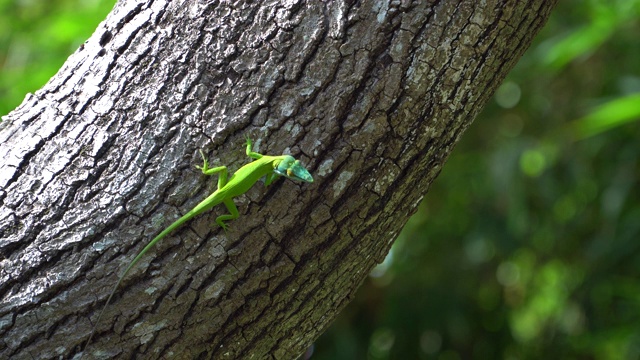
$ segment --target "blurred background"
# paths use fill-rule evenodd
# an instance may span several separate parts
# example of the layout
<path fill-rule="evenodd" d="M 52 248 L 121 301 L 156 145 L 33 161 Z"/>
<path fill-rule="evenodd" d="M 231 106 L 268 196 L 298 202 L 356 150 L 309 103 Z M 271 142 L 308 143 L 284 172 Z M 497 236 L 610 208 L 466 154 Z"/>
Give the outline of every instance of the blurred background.
<path fill-rule="evenodd" d="M 314 346 L 312 359 L 618 359 L 640 359 L 640 121 L 640 0 L 564 0 L 558 6 L 544 30 L 463 137 L 419 209 L 401 234 L 386 261 L 374 270 L 353 301 Z M 36 91 L 58 70 L 66 58 L 85 41 L 114 5 L 114 0 L 0 0 L 0 116 L 15 108 L 28 92 Z"/>

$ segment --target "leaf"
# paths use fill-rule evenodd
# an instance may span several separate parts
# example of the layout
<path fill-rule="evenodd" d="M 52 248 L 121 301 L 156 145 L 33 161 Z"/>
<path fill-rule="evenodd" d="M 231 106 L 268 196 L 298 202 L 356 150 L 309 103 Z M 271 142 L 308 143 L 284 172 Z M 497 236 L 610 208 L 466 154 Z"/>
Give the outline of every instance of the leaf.
<path fill-rule="evenodd" d="M 602 105 L 597 108 L 589 114 L 582 118 L 577 120 L 570 124 L 570 130 L 576 139 L 582 139 L 599 134 L 610 129 L 626 124 L 630 122 L 640 120 L 640 92 L 613 100 Z"/>

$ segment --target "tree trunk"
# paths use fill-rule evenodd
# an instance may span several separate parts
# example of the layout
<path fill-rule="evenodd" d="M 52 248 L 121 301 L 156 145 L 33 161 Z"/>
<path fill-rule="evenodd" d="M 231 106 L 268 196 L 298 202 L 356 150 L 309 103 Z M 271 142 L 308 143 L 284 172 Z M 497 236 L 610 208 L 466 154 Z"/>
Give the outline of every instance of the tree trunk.
<path fill-rule="evenodd" d="M 78 355 L 119 274 L 154 235 L 215 190 L 215 180 L 202 175 L 194 166 L 200 164 L 199 148 L 212 158 L 212 165 L 226 165 L 233 171 L 248 161 L 243 148 L 245 134 L 256 140 L 256 150 L 265 154 L 291 153 L 308 166 L 316 181 L 310 185 L 281 180 L 266 188 L 259 184 L 235 200 L 241 214 L 227 233 L 209 225 L 226 209 L 220 205 L 161 240 L 130 272 L 109 305 L 85 354 L 86 358 L 133 358 L 294 359 L 304 351 L 350 300 L 373 266 L 383 260 L 395 238 L 419 203 L 458 140 L 543 25 L 555 1 L 491 1 L 292 2 L 122 1 L 51 81 L 3 119 L 0 132 L 0 358 L 68 358 Z"/>

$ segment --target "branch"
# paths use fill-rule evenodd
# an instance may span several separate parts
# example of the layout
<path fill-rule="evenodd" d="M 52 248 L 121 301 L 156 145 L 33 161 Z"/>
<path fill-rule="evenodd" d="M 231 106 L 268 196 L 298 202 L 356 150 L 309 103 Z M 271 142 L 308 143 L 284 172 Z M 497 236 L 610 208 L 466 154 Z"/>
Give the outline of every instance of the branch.
<path fill-rule="evenodd" d="M 309 167 L 316 180 L 311 186 L 279 181 L 267 188 L 257 185 L 236 202 L 241 214 L 227 234 L 209 226 L 223 210 L 214 208 L 159 242 L 126 277 L 99 325 L 86 354 L 99 358 L 143 356 L 147 358 L 294 358 L 305 350 L 347 303 L 372 267 L 383 260 L 391 244 L 436 177 L 453 147 L 547 19 L 554 2 L 504 0 L 492 2 L 393 1 L 387 6 L 366 2 L 225 3 L 120 1 L 88 41 L 72 56 L 54 78 L 2 121 L 0 131 L 0 207 L 0 357 L 71 357 L 79 352 L 118 275 L 150 239 L 216 188 L 196 170 L 198 148 L 233 171 L 246 162 L 242 144 L 246 134 L 257 140 L 256 147 L 262 154 L 293 154 Z"/>

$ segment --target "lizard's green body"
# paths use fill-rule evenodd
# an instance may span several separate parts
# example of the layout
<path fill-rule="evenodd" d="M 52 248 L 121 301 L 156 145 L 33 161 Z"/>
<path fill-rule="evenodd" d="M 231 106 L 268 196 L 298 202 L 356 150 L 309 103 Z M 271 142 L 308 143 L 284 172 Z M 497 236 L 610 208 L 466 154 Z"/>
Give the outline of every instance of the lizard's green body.
<path fill-rule="evenodd" d="M 203 167 L 195 166 L 206 175 L 219 174 L 217 190 L 176 221 L 163 230 L 145 246 L 129 264 L 117 281 L 95 323 L 97 325 L 112 297 L 124 278 L 131 269 L 144 255 L 150 249 L 159 241 L 189 220 L 221 203 L 225 205 L 230 214 L 222 215 L 216 218 L 216 223 L 226 231 L 228 226 L 225 222 L 239 217 L 239 213 L 232 199 L 245 193 L 262 177 L 266 176 L 265 185 L 268 185 L 279 176 L 284 176 L 290 179 L 313 183 L 313 178 L 298 160 L 289 155 L 274 156 L 264 155 L 252 151 L 252 142 L 247 138 L 246 154 L 255 160 L 243 166 L 234 173 L 231 178 L 227 179 L 227 168 L 223 166 L 209 168 L 208 163 L 201 150 L 201 155 L 203 159 Z M 89 345 L 95 330 L 95 326 L 85 346 Z"/>

